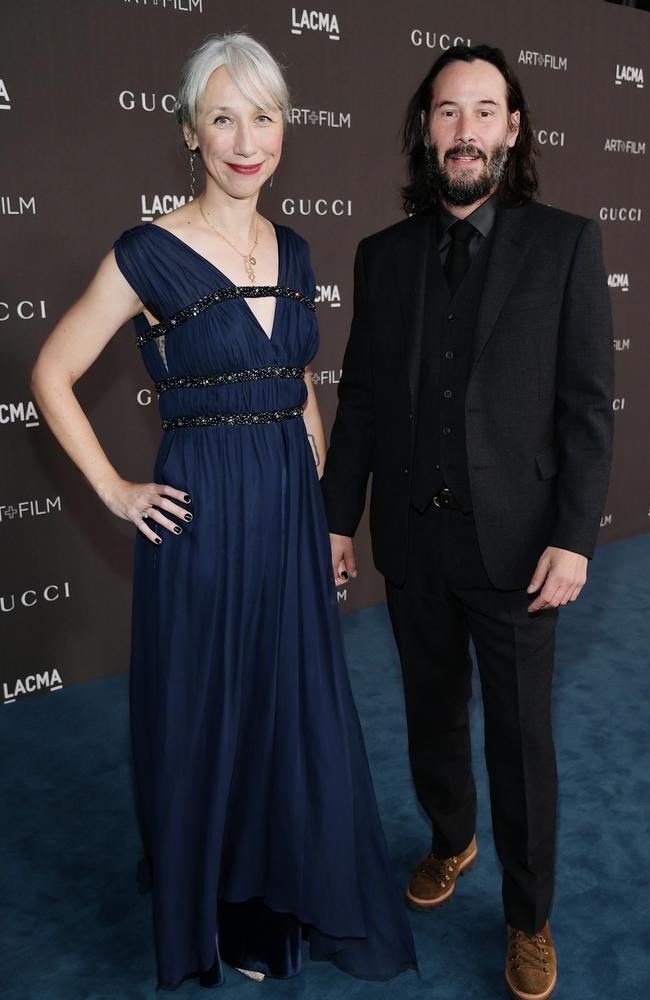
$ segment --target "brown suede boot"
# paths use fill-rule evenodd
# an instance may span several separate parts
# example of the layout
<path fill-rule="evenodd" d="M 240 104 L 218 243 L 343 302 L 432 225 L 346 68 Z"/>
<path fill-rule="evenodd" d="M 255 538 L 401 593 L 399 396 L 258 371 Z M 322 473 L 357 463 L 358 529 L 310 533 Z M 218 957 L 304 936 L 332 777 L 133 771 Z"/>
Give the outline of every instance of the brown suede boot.
<path fill-rule="evenodd" d="M 477 854 L 476 837 L 473 837 L 467 848 L 458 855 L 443 859 L 432 852 L 426 855 L 417 866 L 406 890 L 406 897 L 408 905 L 417 910 L 429 910 L 443 903 L 453 894 L 457 878 L 472 867 L 476 860 Z"/>
<path fill-rule="evenodd" d="M 546 1000 L 554 991 L 557 979 L 557 960 L 548 921 L 539 934 L 529 934 L 507 926 L 508 937 L 505 976 L 509 992 L 518 1000 Z"/>

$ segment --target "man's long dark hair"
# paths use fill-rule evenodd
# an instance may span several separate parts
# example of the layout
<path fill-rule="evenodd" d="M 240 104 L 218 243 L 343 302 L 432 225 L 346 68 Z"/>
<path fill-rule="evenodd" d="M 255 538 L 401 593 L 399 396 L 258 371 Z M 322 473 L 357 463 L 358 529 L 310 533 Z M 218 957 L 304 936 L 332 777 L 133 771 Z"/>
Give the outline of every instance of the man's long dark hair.
<path fill-rule="evenodd" d="M 439 195 L 427 173 L 427 152 L 424 143 L 422 117 L 428 122 L 434 79 L 446 66 L 455 61 L 472 62 L 478 58 L 495 66 L 505 79 L 507 91 L 507 109 L 509 114 L 519 110 L 520 120 L 518 137 L 509 154 L 503 177 L 499 185 L 498 194 L 500 201 L 507 205 L 519 205 L 531 200 L 538 188 L 538 177 L 535 164 L 536 142 L 530 124 L 529 109 L 521 87 L 500 49 L 482 45 L 471 47 L 460 45 L 451 48 L 437 59 L 413 96 L 409 104 L 403 130 L 403 147 L 408 156 L 409 183 L 402 188 L 404 211 L 413 214 L 438 205 Z"/>

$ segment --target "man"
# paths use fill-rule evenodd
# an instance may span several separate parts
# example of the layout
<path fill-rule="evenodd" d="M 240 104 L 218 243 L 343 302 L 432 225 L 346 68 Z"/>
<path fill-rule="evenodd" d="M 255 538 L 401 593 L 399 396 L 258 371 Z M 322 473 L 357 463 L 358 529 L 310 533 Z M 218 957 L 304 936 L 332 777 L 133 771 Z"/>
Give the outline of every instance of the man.
<path fill-rule="evenodd" d="M 323 480 L 336 583 L 357 575 L 352 540 L 363 510 L 368 477 L 373 476 L 370 522 L 375 563 L 386 579 L 387 601 L 403 670 L 411 766 L 417 795 L 432 824 L 432 849 L 414 869 L 406 900 L 417 909 L 432 909 L 453 895 L 457 877 L 476 860 L 474 783 L 471 770 L 468 713 L 471 680 L 470 635 L 476 648 L 485 712 L 485 740 L 495 841 L 503 869 L 503 897 L 507 926 L 506 982 L 515 998 L 547 998 L 556 986 L 556 960 L 548 921 L 553 881 L 557 776 L 549 715 L 557 608 L 578 598 L 596 541 L 609 475 L 612 429 L 612 330 L 598 226 L 593 222 L 532 201 L 537 183 L 528 110 L 519 85 L 498 48 L 450 48 L 432 67 L 411 102 L 404 134 L 411 174 L 404 201 L 412 217 L 361 242 L 356 259 L 354 316 L 339 389 L 339 406 Z"/>

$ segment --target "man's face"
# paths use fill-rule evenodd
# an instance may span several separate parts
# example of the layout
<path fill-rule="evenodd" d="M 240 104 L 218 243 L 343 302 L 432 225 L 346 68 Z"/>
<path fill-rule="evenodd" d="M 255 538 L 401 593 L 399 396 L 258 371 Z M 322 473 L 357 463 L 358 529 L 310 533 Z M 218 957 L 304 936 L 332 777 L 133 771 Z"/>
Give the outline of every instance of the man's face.
<path fill-rule="evenodd" d="M 519 111 L 508 116 L 506 82 L 497 68 L 483 60 L 477 59 L 470 63 L 455 61 L 444 68 L 434 80 L 429 117 L 423 124 L 429 135 L 428 164 L 432 179 L 438 188 L 444 201 L 450 205 L 469 206 L 484 200 L 496 189 L 503 175 L 509 151 L 516 141 L 519 128 Z"/>

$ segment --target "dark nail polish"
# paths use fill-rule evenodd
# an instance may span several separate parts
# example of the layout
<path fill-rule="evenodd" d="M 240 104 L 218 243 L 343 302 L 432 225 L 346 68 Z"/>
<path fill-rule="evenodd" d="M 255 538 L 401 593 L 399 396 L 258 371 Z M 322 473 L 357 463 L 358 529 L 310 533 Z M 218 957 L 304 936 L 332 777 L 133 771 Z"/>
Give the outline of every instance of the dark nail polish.
<path fill-rule="evenodd" d="M 182 533 L 182 528 L 179 526 L 174 526 L 174 529 L 173 529 L 176 534 L 178 534 Z"/>
<path fill-rule="evenodd" d="M 193 515 L 189 513 L 184 514 L 184 518 L 187 522 L 191 522 L 193 519 Z"/>
<path fill-rule="evenodd" d="M 154 541 L 156 545 L 160 545 L 162 543 L 162 539 L 158 537 L 156 537 L 155 536 Z"/>
<path fill-rule="evenodd" d="M 191 498 L 189 495 L 185 494 L 183 497 L 184 502 L 189 503 L 191 503 Z"/>
<path fill-rule="evenodd" d="M 341 573 L 341 577 L 345 580 L 348 580 L 349 576 L 347 572 L 346 571 L 342 571 Z"/>

